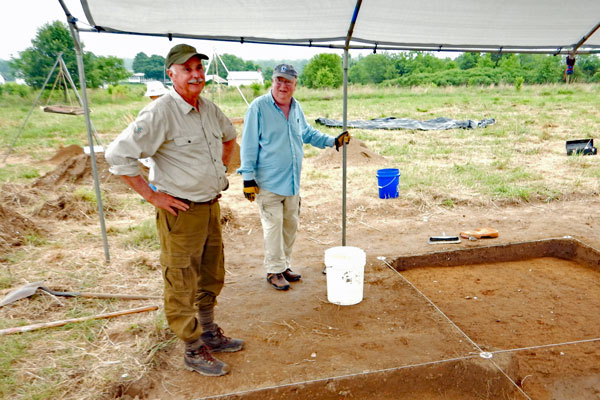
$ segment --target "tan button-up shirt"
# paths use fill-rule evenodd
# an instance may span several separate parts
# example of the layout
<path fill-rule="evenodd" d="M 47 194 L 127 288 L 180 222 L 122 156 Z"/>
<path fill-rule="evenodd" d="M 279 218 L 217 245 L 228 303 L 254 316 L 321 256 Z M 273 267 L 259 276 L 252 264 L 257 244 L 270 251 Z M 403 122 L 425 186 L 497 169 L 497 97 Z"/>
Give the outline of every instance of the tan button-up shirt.
<path fill-rule="evenodd" d="M 222 143 L 234 139 L 237 133 L 231 122 L 215 104 L 201 97 L 199 99 L 199 112 L 187 102 L 173 89 L 168 93 L 162 96 L 141 110 L 136 120 L 132 123 L 111 143 L 106 151 L 105 157 L 110 166 L 110 172 L 116 175 L 139 176 L 138 159 L 149 157 L 151 161 L 149 180 L 158 190 L 174 196 L 198 202 L 208 201 L 216 197 L 228 184 L 222 159 Z"/>

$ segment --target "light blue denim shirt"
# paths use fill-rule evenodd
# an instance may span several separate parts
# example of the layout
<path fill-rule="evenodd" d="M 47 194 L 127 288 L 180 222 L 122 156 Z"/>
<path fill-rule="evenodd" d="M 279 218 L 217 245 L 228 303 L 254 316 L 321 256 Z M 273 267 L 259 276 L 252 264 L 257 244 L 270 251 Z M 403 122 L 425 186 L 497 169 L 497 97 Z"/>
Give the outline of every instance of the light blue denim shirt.
<path fill-rule="evenodd" d="M 264 189 L 283 196 L 291 196 L 299 193 L 303 154 L 303 144 L 306 143 L 319 148 L 333 147 L 335 138 L 319 131 L 308 124 L 299 103 L 293 97 L 288 120 L 277 105 L 270 92 L 255 99 L 250 105 L 244 120 L 241 150 L 241 167 L 236 171 L 242 174 L 244 180 L 255 180 L 260 189 Z"/>

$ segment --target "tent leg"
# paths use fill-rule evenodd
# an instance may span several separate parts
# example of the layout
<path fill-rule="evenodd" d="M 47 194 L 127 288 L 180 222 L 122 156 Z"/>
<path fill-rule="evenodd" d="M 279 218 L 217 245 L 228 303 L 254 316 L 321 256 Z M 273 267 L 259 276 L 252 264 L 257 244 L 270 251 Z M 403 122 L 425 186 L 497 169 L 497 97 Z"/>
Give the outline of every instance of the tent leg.
<path fill-rule="evenodd" d="M 94 184 L 102 235 L 104 247 L 105 259 L 107 263 L 110 262 L 110 258 L 103 208 L 97 168 L 94 147 L 94 143 L 92 133 L 92 128 L 89 111 L 86 89 L 85 73 L 81 47 L 77 31 L 72 20 L 68 20 L 73 39 L 77 58 L 77 62 L 80 82 L 81 98 L 83 105 L 85 117 L 87 135 L 90 148 L 90 155 L 94 180 Z"/>
<path fill-rule="evenodd" d="M 7 159 L 27 123 L 34 109 L 38 103 L 40 98 L 46 87 L 49 81 L 61 58 L 62 53 L 60 53 L 55 63 L 47 77 L 37 97 L 27 115 L 19 131 L 13 140 L 6 153 L 2 162 L 6 162 Z"/>
<path fill-rule="evenodd" d="M 342 194 L 342 246 L 346 246 L 346 199 L 347 161 L 347 148 L 346 143 L 343 143 L 342 150 L 343 155 L 342 157 L 343 161 L 342 172 L 343 176 L 342 179 L 343 183 Z M 347 97 L 348 75 L 348 50 L 347 46 L 344 50 L 343 63 L 343 124 L 342 131 L 347 131 Z"/>
<path fill-rule="evenodd" d="M 347 97 L 348 83 L 349 55 L 350 41 L 352 37 L 355 24 L 357 20 L 360 8 L 362 4 L 362 0 L 357 0 L 346 38 L 344 49 L 343 64 L 343 124 L 342 129 L 343 132 L 347 130 Z M 342 145 L 342 152 L 343 164 L 342 168 L 343 174 L 342 205 L 342 246 L 346 246 L 346 209 L 347 161 L 347 148 L 345 140 Z"/>

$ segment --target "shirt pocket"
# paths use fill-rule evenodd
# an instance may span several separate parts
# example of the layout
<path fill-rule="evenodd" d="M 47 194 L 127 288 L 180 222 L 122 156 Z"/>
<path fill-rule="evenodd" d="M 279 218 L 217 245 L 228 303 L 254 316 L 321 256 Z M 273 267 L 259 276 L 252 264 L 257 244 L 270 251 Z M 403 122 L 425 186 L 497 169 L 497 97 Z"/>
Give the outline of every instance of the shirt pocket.
<path fill-rule="evenodd" d="M 179 160 L 181 162 L 192 165 L 197 165 L 202 163 L 202 159 L 206 157 L 207 150 L 205 141 L 199 136 L 183 136 L 174 138 L 173 141 L 175 145 L 176 156 Z"/>
<path fill-rule="evenodd" d="M 174 138 L 174 141 L 177 146 L 181 146 L 181 147 L 197 145 L 200 141 L 200 137 L 196 136 L 189 136 L 187 137 L 178 137 Z"/>

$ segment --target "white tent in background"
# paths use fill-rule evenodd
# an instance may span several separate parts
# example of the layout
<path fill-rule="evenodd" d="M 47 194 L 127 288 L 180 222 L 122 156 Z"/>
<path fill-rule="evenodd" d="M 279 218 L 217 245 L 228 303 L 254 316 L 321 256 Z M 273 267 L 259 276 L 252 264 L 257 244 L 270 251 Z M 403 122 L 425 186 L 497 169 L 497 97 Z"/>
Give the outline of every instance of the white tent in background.
<path fill-rule="evenodd" d="M 227 80 L 228 86 L 234 86 L 236 87 L 244 85 L 250 85 L 254 83 L 257 83 L 261 85 L 265 82 L 264 81 L 261 71 L 230 71 L 227 76 Z"/>
<path fill-rule="evenodd" d="M 85 74 L 79 36 L 79 32 L 102 32 L 184 38 L 330 48 L 344 50 L 343 129 L 347 126 L 347 89 L 348 53 L 350 49 L 447 51 L 468 51 L 559 54 L 600 53 L 600 0 L 507 0 L 503 1 L 493 0 L 368 0 L 307 0 L 296 2 L 286 2 L 271 0 L 221 0 L 217 2 L 203 2 L 200 8 L 197 0 L 163 0 L 159 3 L 134 0 L 80 0 L 91 29 L 81 29 L 65 5 L 65 0 L 58 0 L 65 12 L 75 42 L 82 93 L 85 102 L 86 122 L 90 144 L 92 140 L 85 88 Z M 345 245 L 346 223 L 346 146 L 343 151 L 342 245 Z M 94 156 L 92 152 L 92 166 L 94 171 L 97 199 L 101 200 Z M 104 222 L 101 218 L 106 257 L 109 259 Z"/>
<path fill-rule="evenodd" d="M 145 78 L 145 74 L 142 72 L 138 73 L 135 73 L 131 75 L 128 79 L 128 82 L 133 83 L 143 83 L 146 81 Z"/>
<path fill-rule="evenodd" d="M 5 84 L 6 82 L 3 76 L 0 74 L 0 84 Z"/>

